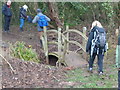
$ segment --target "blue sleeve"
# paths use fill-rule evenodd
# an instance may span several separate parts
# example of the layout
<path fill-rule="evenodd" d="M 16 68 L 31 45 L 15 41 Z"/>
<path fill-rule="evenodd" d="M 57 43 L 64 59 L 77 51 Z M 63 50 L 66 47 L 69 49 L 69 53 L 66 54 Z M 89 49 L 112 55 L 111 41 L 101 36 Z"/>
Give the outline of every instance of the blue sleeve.
<path fill-rule="evenodd" d="M 91 44 L 94 34 L 94 32 L 90 32 L 87 43 L 86 48 L 86 52 L 90 51 L 91 49 Z"/>
<path fill-rule="evenodd" d="M 49 19 L 45 14 L 45 18 L 48 20 L 46 21 L 50 21 L 50 17 Z"/>
<path fill-rule="evenodd" d="M 32 21 L 32 23 L 37 23 L 38 19 L 39 21 L 39 16 L 37 14 Z"/>

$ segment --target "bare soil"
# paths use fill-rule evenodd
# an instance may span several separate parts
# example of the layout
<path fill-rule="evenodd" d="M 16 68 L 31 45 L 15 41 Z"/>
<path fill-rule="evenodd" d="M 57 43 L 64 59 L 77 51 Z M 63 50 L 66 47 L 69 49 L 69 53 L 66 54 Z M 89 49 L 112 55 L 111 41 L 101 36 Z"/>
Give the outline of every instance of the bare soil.
<path fill-rule="evenodd" d="M 70 86 L 75 83 L 71 83 L 64 81 L 66 77 L 66 70 L 71 70 L 75 68 L 70 67 L 56 68 L 58 67 L 47 65 L 45 63 L 45 58 L 44 53 L 42 49 L 39 44 L 39 40 L 37 36 L 37 31 L 35 27 L 30 28 L 26 27 L 23 32 L 20 32 L 18 26 L 11 26 L 10 33 L 7 33 L 3 32 L 2 35 L 2 50 L 4 54 L 4 56 L 9 62 L 12 66 L 16 72 L 17 73 L 13 73 L 7 63 L 3 60 L 2 65 L 2 88 L 43 88 L 63 88 L 67 85 L 68 86 Z M 28 45 L 32 45 L 33 49 L 35 49 L 39 56 L 39 59 L 42 60 L 42 63 L 40 64 L 32 62 L 27 62 L 16 58 L 12 58 L 9 53 L 9 47 L 8 42 L 10 43 L 14 43 L 17 41 L 21 41 L 25 42 Z M 115 63 L 115 52 L 110 52 L 112 53 L 108 53 L 108 55 L 106 58 L 105 63 L 104 61 L 106 68 L 107 66 L 107 64 L 111 64 Z M 75 40 L 82 43 L 81 38 L 82 37 L 78 37 L 76 34 L 72 33 L 74 34 L 70 34 L 70 40 Z M 49 45 L 49 52 L 53 52 L 58 50 L 57 49 L 56 45 Z M 57 42 L 56 35 L 54 34 L 49 34 L 49 35 L 48 41 L 56 40 Z M 74 51 L 74 50 L 78 49 L 78 47 L 74 45 L 70 45 L 70 50 Z M 89 73 L 85 72 L 85 76 L 87 74 Z M 3 43 L 4 41 L 5 45 L 3 45 Z M 84 63 L 82 64 L 87 64 L 85 63 Z M 86 69 L 86 67 L 83 68 Z M 110 39 L 109 41 L 111 41 Z M 109 69 L 108 71 L 110 71 Z"/>
<path fill-rule="evenodd" d="M 3 61 L 2 66 L 2 88 L 35 88 L 39 87 L 50 88 L 55 88 L 55 87 L 59 88 L 64 86 L 62 83 L 64 82 L 65 74 L 65 70 L 69 70 L 67 69 L 69 68 L 73 69 L 71 67 L 65 68 L 57 68 L 54 66 L 50 66 L 45 64 L 45 58 L 44 53 L 42 48 L 40 48 L 39 40 L 37 36 L 37 31 L 35 27 L 32 27 L 32 28 L 30 31 L 28 27 L 24 28 L 24 31 L 22 32 L 20 32 L 18 26 L 17 27 L 13 26 L 12 25 L 9 33 L 3 32 L 2 35 L 2 50 L 4 54 L 4 57 L 7 58 L 7 59 L 12 66 L 16 72 L 17 73 L 13 73 L 9 66 L 8 65 L 5 61 Z M 32 45 L 33 49 L 37 50 L 36 51 L 39 55 L 39 59 L 42 60 L 42 64 L 40 64 L 32 62 L 28 62 L 15 58 L 11 58 L 10 54 L 9 53 L 9 43 L 14 43 L 18 41 L 22 41 L 24 42 L 28 45 Z M 48 41 L 56 40 L 57 41 L 56 35 L 53 33 L 52 35 L 51 32 L 48 36 Z M 57 51 L 57 47 L 54 45 L 49 45 L 49 52 L 52 52 Z M 70 47 L 72 51 L 76 49 L 75 45 L 74 47 Z M 79 39 L 75 37 L 75 39 L 81 40 Z M 73 38 L 75 35 L 76 34 L 73 34 Z"/>

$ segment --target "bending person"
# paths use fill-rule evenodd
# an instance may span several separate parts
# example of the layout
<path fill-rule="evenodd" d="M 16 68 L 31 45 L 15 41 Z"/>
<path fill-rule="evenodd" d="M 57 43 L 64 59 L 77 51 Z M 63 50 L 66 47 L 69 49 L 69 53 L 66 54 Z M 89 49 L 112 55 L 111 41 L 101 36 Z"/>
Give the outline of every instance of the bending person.
<path fill-rule="evenodd" d="M 32 22 L 33 23 L 37 23 L 38 32 L 38 36 L 40 40 L 40 45 L 42 48 L 42 40 L 43 28 L 44 26 L 48 26 L 48 21 L 50 21 L 50 18 L 49 18 L 41 12 L 41 9 L 37 9 L 37 14 L 34 18 Z"/>
<path fill-rule="evenodd" d="M 20 16 L 19 14 L 20 22 L 20 31 L 23 31 L 24 22 L 25 20 L 28 16 L 26 14 L 28 7 L 29 6 L 25 5 L 21 7 L 20 10 Z"/>

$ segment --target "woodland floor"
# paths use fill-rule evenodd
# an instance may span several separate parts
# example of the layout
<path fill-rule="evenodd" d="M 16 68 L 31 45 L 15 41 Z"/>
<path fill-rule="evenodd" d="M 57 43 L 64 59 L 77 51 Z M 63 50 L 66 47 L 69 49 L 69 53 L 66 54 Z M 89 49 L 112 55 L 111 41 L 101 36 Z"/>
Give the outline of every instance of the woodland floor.
<path fill-rule="evenodd" d="M 113 88 L 117 87 L 117 71 L 115 67 L 115 48 L 111 49 L 108 54 L 105 58 L 104 63 L 104 69 L 105 71 L 104 76 L 99 79 L 96 79 L 100 77 L 98 75 L 97 77 L 97 63 L 95 60 L 95 70 L 92 75 L 88 72 L 87 71 L 87 66 L 86 66 L 82 68 L 74 69 L 70 67 L 64 67 L 58 68 L 54 66 L 47 65 L 44 63 L 45 57 L 43 53 L 43 50 L 40 48 L 37 36 L 37 30 L 31 30 L 27 27 L 25 28 L 23 32 L 20 32 L 18 27 L 12 26 L 11 25 L 11 30 L 9 34 L 4 32 L 2 34 L 2 43 L 0 44 L 6 44 L 6 47 L 3 47 L 1 48 L 4 54 L 4 56 L 9 62 L 12 66 L 16 72 L 17 73 L 13 73 L 6 62 L 3 59 L 2 66 L 2 88 L 43 88 L 62 88 L 67 87 L 86 88 L 91 87 L 95 88 L 100 87 L 106 87 Z M 8 43 L 14 43 L 17 41 L 23 41 L 28 45 L 32 45 L 39 55 L 39 58 L 43 61 L 41 64 L 37 64 L 37 63 L 20 60 L 16 58 L 11 57 L 9 53 L 9 47 Z M 73 40 L 76 40 L 81 42 L 81 37 L 76 36 L 75 34 L 71 34 L 71 39 L 70 37 L 71 41 L 73 36 L 74 37 Z M 48 39 L 49 40 L 57 40 L 56 37 L 56 35 L 50 34 L 48 35 L 50 35 Z M 52 52 L 57 50 L 57 49 L 53 44 L 52 47 L 50 45 L 49 51 Z M 79 47 L 77 47 L 73 45 L 70 46 L 70 50 L 75 50 Z M 88 83 L 93 83 L 92 85 Z M 111 39 L 115 39 L 113 38 L 111 37 Z M 96 82 L 93 81 L 95 80 Z M 8 44 L 8 48 L 7 46 Z M 94 74 L 94 78 L 93 76 Z"/>

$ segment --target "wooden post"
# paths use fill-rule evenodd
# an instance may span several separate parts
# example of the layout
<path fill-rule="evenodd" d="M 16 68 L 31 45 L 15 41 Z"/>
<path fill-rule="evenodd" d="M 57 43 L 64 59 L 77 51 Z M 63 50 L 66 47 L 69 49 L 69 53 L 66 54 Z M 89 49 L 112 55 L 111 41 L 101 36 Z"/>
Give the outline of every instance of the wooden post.
<path fill-rule="evenodd" d="M 82 42 L 82 43 L 85 50 L 86 45 L 86 41 L 83 37 Z M 87 36 L 86 35 L 87 28 L 85 27 L 83 27 L 83 35 Z"/>
<path fill-rule="evenodd" d="M 46 27 L 43 27 L 44 31 L 44 45 L 45 49 L 44 47 L 45 51 L 46 63 L 49 64 L 48 55 L 48 50 L 47 37 L 47 31 Z"/>
<path fill-rule="evenodd" d="M 67 51 L 67 40 L 65 40 L 64 45 L 63 53 L 62 56 L 62 60 L 66 61 L 65 60 L 65 56 Z"/>
<path fill-rule="evenodd" d="M 45 53 L 45 42 L 44 35 L 41 36 L 42 44 L 44 51 Z"/>
<path fill-rule="evenodd" d="M 82 42 L 82 44 L 85 51 L 86 46 L 86 41 L 83 37 Z M 85 27 L 83 27 L 83 35 L 87 36 L 86 35 L 87 28 Z M 83 56 L 85 59 L 86 60 L 89 61 L 87 60 L 88 58 L 88 57 L 86 53 L 86 51 L 85 53 L 84 51 Z"/>
<path fill-rule="evenodd" d="M 60 62 L 59 62 L 61 59 L 61 47 L 62 49 L 61 40 L 61 28 L 58 27 L 58 51 L 59 59 L 58 62 L 60 67 Z"/>
<path fill-rule="evenodd" d="M 66 39 L 67 37 L 67 49 L 66 49 L 68 53 L 69 49 L 69 41 L 68 43 L 69 39 L 69 26 L 67 24 L 66 28 L 67 34 Z"/>
<path fill-rule="evenodd" d="M 119 29 L 116 29 L 115 32 L 116 37 L 118 37 L 119 33 Z"/>

